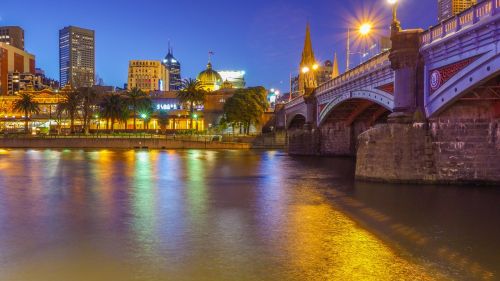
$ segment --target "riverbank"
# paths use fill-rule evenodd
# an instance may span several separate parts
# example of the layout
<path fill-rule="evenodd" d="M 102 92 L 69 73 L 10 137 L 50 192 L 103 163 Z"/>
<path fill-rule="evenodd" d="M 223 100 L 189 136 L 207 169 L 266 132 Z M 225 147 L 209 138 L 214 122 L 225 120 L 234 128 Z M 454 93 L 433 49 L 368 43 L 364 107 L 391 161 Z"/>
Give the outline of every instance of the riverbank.
<path fill-rule="evenodd" d="M 0 139 L 0 148 L 52 148 L 56 149 L 61 148 L 95 148 L 118 149 L 244 149 L 261 148 L 248 143 L 225 142 L 186 140 L 172 140 L 163 138 L 73 138 L 69 137 L 67 138 L 6 138 Z"/>

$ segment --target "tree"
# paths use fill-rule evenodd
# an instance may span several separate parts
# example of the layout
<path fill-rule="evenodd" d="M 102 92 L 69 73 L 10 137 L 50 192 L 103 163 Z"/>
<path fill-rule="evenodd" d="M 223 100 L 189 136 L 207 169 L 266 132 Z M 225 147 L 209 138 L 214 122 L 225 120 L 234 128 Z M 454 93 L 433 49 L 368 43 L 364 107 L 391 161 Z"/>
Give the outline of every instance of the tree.
<path fill-rule="evenodd" d="M 241 133 L 249 134 L 251 125 L 256 124 L 259 122 L 262 115 L 268 107 L 266 92 L 263 87 L 257 87 L 251 88 L 237 90 L 233 96 L 227 100 L 224 106 L 224 115 L 223 122 L 230 124 L 233 128 L 233 133 L 235 125 L 238 125 Z"/>
<path fill-rule="evenodd" d="M 80 87 L 78 90 L 79 96 L 81 100 L 82 104 L 82 110 L 83 118 L 84 122 L 83 127 L 85 134 L 88 134 L 89 132 L 90 123 L 93 112 L 93 108 L 94 108 L 97 102 L 98 96 L 97 92 L 92 88 L 90 87 Z"/>
<path fill-rule="evenodd" d="M 101 115 L 108 120 L 111 119 L 111 131 L 114 132 L 114 124 L 116 120 L 120 120 L 123 116 L 123 112 L 126 108 L 126 105 L 121 95 L 112 93 L 113 94 L 108 94 L 103 97 L 100 103 Z"/>
<path fill-rule="evenodd" d="M 24 93 L 20 95 L 20 99 L 15 101 L 13 107 L 15 111 L 19 111 L 24 113 L 25 127 L 25 133 L 27 134 L 29 131 L 28 124 L 29 120 L 29 116 L 32 114 L 38 114 L 40 111 L 39 104 L 35 101 L 31 95 Z"/>
<path fill-rule="evenodd" d="M 140 107 L 142 103 L 144 103 L 147 98 L 148 98 L 145 93 L 141 90 L 137 88 L 133 88 L 131 91 L 127 92 L 127 97 L 128 97 L 127 101 L 129 105 L 130 105 L 132 109 L 133 121 L 133 128 L 135 132 L 136 130 L 136 121 L 138 108 Z"/>
<path fill-rule="evenodd" d="M 203 103 L 205 100 L 206 93 L 201 86 L 200 82 L 197 80 L 189 78 L 191 79 L 185 79 L 182 83 L 182 90 L 178 93 L 178 97 L 180 102 L 189 104 L 190 108 L 190 113 L 191 129 L 195 128 L 193 122 L 194 114 L 194 106 L 198 104 Z"/>
<path fill-rule="evenodd" d="M 80 95 L 78 91 L 71 91 L 64 94 L 64 97 L 62 102 L 58 104 L 57 109 L 58 113 L 62 114 L 66 114 L 70 119 L 70 130 L 71 134 L 75 134 L 74 123 L 75 119 L 82 104 L 82 100 Z"/>

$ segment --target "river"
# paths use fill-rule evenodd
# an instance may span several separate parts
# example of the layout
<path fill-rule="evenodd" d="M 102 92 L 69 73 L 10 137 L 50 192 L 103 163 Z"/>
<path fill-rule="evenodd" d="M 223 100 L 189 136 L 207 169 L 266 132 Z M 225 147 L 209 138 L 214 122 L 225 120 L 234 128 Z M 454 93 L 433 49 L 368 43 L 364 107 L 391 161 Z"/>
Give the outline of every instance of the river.
<path fill-rule="evenodd" d="M 0 281 L 111 280 L 497 280 L 500 273 L 500 187 L 394 185 L 358 182 L 353 180 L 354 161 L 346 158 L 291 157 L 281 151 L 231 151 L 190 150 L 182 151 L 44 150 L 0 150 Z"/>

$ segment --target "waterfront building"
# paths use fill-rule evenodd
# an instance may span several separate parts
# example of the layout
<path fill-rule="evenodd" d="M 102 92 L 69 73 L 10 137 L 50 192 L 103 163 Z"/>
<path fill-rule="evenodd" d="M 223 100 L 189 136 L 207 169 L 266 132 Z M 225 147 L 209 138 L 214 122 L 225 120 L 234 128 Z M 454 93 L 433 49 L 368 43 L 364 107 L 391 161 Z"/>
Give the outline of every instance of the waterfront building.
<path fill-rule="evenodd" d="M 131 60 L 129 63 L 127 89 L 130 90 L 134 88 L 137 88 L 147 93 L 158 91 L 168 91 L 169 83 L 169 72 L 165 65 L 161 61 L 149 60 Z"/>
<path fill-rule="evenodd" d="M 199 81 L 202 88 L 207 91 L 212 92 L 220 89 L 222 85 L 223 81 L 221 76 L 217 71 L 213 70 L 211 62 L 208 62 L 207 67 L 204 71 L 200 72 L 197 78 L 198 82 Z"/>
<path fill-rule="evenodd" d="M 60 83 L 61 87 L 70 84 L 75 87 L 92 87 L 95 83 L 95 34 L 94 30 L 85 29 L 73 26 L 69 26 L 59 30 L 59 53 L 60 75 Z"/>
<path fill-rule="evenodd" d="M 19 91 L 19 94 L 25 93 L 33 96 L 33 100 L 39 105 L 40 111 L 39 113 L 30 117 L 30 124 L 32 128 L 49 128 L 58 124 L 62 126 L 69 126 L 69 121 L 61 119 L 61 115 L 57 121 L 56 106 L 62 102 L 64 93 L 70 90 L 68 87 L 60 90 L 53 90 L 48 88 L 40 91 L 33 90 Z M 24 131 L 24 112 L 19 112 L 14 110 L 14 103 L 21 98 L 17 95 L 4 95 L 0 97 L 0 130 L 3 131 L 9 132 Z"/>
<path fill-rule="evenodd" d="M 438 0 L 438 18 L 439 22 L 441 22 L 456 15 L 472 6 L 478 2 L 475 0 Z"/>
<path fill-rule="evenodd" d="M 21 27 L 17 26 L 1 26 L 0 29 L 0 42 L 7 44 L 19 49 L 24 50 L 24 31 Z"/>
<path fill-rule="evenodd" d="M 14 47 L 9 44 L 0 42 L 0 95 L 5 95 L 9 94 L 9 75 L 14 73 L 25 74 L 35 74 L 35 56 L 21 49 Z"/>
<path fill-rule="evenodd" d="M 180 90 L 182 86 L 181 73 L 181 65 L 179 61 L 174 57 L 173 53 L 173 49 L 172 49 L 169 44 L 168 52 L 166 56 L 162 61 L 163 65 L 167 68 L 169 74 L 169 78 L 168 89 L 166 90 L 172 91 L 176 91 Z"/>

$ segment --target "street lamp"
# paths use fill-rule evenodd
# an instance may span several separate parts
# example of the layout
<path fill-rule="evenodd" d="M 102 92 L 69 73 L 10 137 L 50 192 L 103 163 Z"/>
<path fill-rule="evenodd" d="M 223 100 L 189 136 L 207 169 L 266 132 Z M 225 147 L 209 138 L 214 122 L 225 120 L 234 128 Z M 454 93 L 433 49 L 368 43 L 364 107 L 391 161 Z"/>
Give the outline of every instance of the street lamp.
<path fill-rule="evenodd" d="M 392 6 L 392 19 L 391 30 L 394 31 L 399 31 L 400 29 L 400 23 L 397 18 L 397 9 L 399 0 L 387 0 L 387 3 Z"/>
<path fill-rule="evenodd" d="M 369 22 L 364 22 L 366 23 L 362 23 L 358 28 L 357 31 L 361 36 L 365 37 L 369 35 L 372 32 L 373 28 L 373 24 Z M 352 29 L 348 28 L 347 37 L 347 43 L 346 52 L 347 50 L 346 59 L 346 71 L 350 69 L 350 57 L 351 53 L 350 48 L 350 40 L 351 42 L 350 36 L 351 30 Z M 397 1 L 395 0 L 388 0 L 391 1 Z"/>

